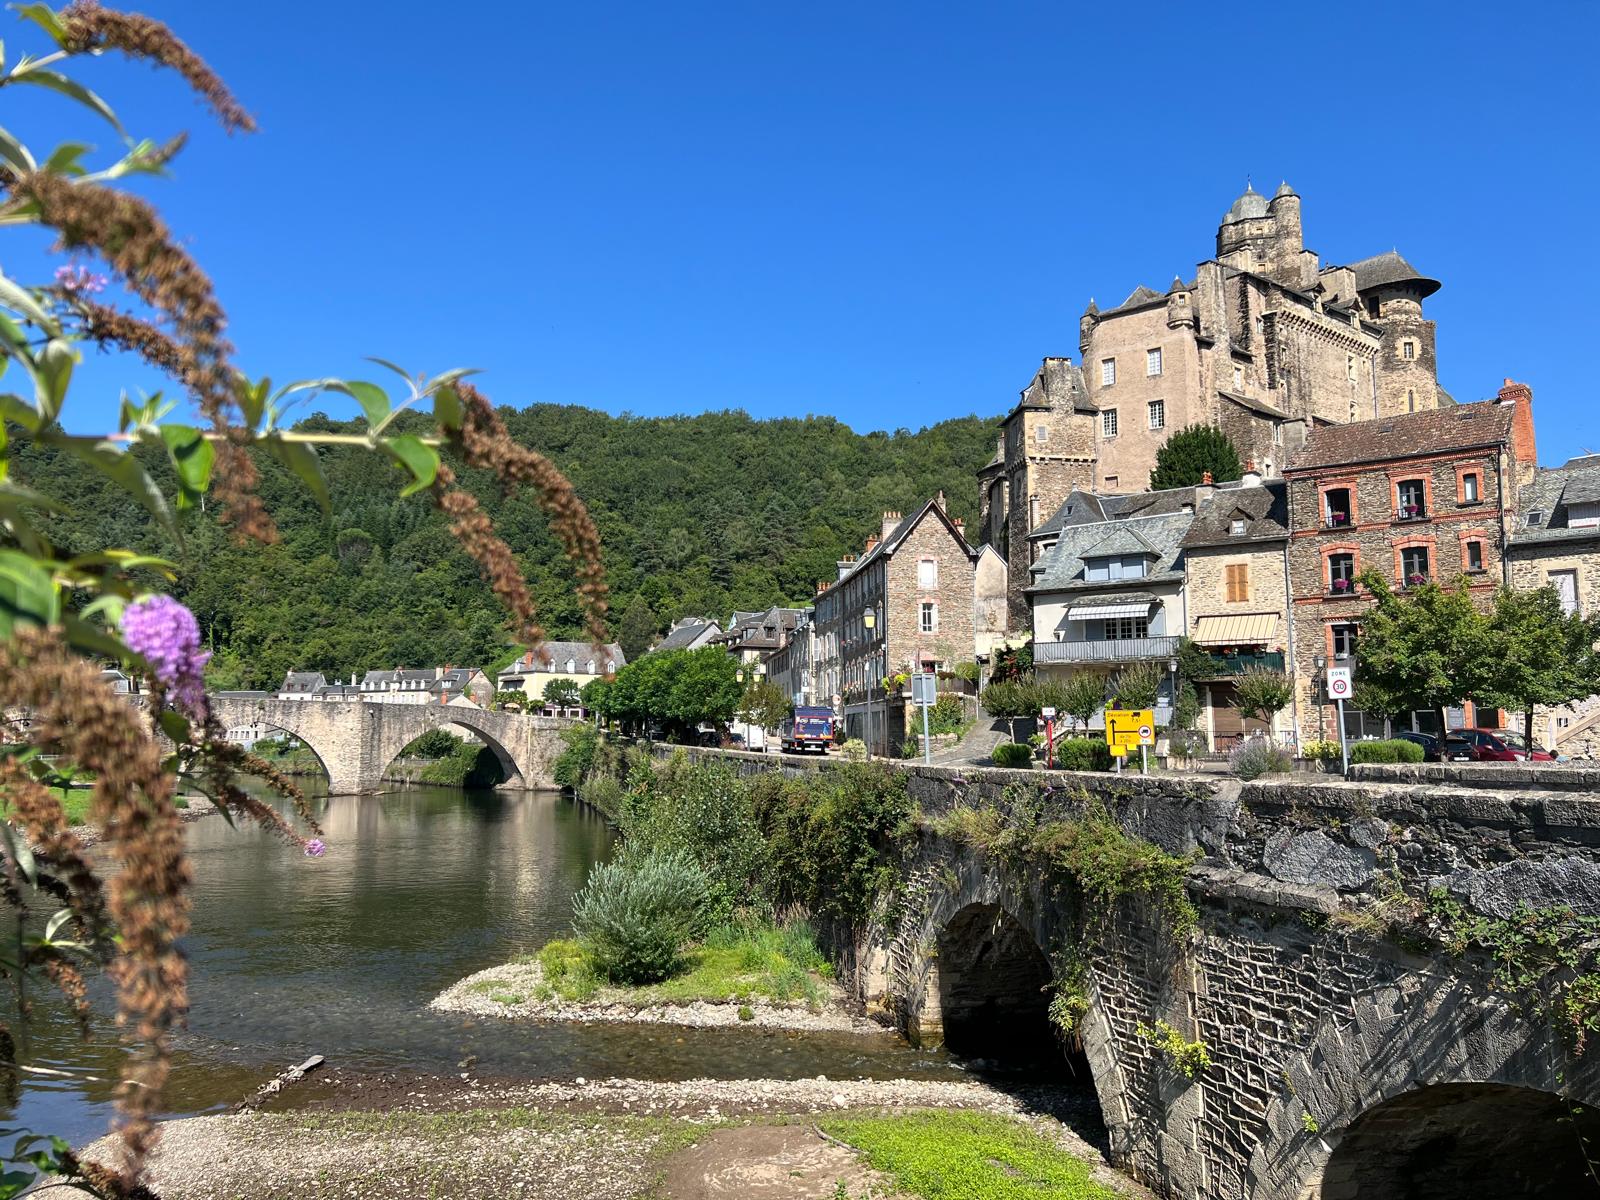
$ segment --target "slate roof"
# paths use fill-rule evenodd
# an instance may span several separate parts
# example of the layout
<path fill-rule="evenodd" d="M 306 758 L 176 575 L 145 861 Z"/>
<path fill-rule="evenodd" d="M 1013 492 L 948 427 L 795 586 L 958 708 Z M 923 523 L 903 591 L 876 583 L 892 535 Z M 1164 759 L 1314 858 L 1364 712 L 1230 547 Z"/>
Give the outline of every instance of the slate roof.
<path fill-rule="evenodd" d="M 1218 388 L 1218 395 L 1227 400 L 1253 411 L 1278 419 L 1288 419 L 1288 414 L 1268 404 L 1264 401 L 1241 394 Z"/>
<path fill-rule="evenodd" d="M 1147 574 L 1137 581 L 1143 586 L 1183 580 L 1182 542 L 1195 516 L 1191 513 L 1178 511 L 1152 516 L 1140 516 L 1062 526 L 1056 543 L 1032 567 L 1033 581 L 1027 592 L 1125 591 L 1133 581 L 1126 578 L 1114 580 L 1090 582 L 1085 579 L 1085 558 L 1102 557 L 1097 547 L 1105 541 L 1109 525 L 1125 520 L 1156 557 L 1147 566 Z"/>
<path fill-rule="evenodd" d="M 363 686 L 371 688 L 392 687 L 398 683 L 409 682 L 431 683 L 436 677 L 434 669 L 400 669 L 393 670 L 369 670 L 362 679 Z"/>
<path fill-rule="evenodd" d="M 1075 411 L 1098 412 L 1097 408 L 1089 399 L 1081 369 L 1065 358 L 1051 357 L 1044 359 L 1027 386 L 1021 391 L 1019 402 L 1010 415 L 1025 409 L 1046 410 L 1068 405 Z M 1001 454 L 997 451 L 995 462 L 1001 461 Z"/>
<path fill-rule="evenodd" d="M 850 577 L 881 557 L 892 555 L 911 532 L 931 510 L 938 510 L 937 499 L 930 499 L 920 508 L 903 517 L 887 537 L 876 544 L 871 551 L 861 556 L 841 579 Z M 958 539 L 969 559 L 976 560 L 978 552 L 954 527 L 948 516 L 939 510 L 940 514 Z"/>
<path fill-rule="evenodd" d="M 1513 548 L 1567 541 L 1600 540 L 1600 528 L 1586 526 L 1575 528 L 1569 527 L 1569 505 L 1600 503 L 1600 456 L 1591 455 L 1569 461 L 1561 468 L 1540 468 L 1532 481 L 1518 496 L 1519 526 L 1511 533 L 1510 544 Z M 1536 513 L 1541 514 L 1539 525 L 1529 524 L 1529 516 Z"/>
<path fill-rule="evenodd" d="M 326 680 L 323 674 L 319 672 L 297 672 L 291 671 L 286 673 L 284 682 L 278 691 L 291 692 L 313 692 L 322 687 L 326 686 Z"/>
<path fill-rule="evenodd" d="M 1362 292 L 1394 283 L 1409 282 L 1420 285 L 1424 298 L 1440 289 L 1440 282 L 1424 276 L 1395 250 L 1346 264 L 1355 274 L 1357 292 Z"/>
<path fill-rule="evenodd" d="M 1346 424 L 1317 426 L 1285 468 L 1286 473 L 1326 467 L 1399 460 L 1426 455 L 1498 445 L 1509 441 L 1513 406 L 1484 401 Z"/>
<path fill-rule="evenodd" d="M 1274 480 L 1252 487 L 1222 485 L 1214 494 L 1210 501 L 1199 506 L 1193 524 L 1182 542 L 1186 548 L 1231 545 L 1253 542 L 1285 540 L 1288 532 L 1287 485 L 1281 480 Z M 1246 521 L 1244 534 L 1235 535 L 1231 532 L 1232 522 L 1236 516 L 1242 516 Z"/>
<path fill-rule="evenodd" d="M 690 648 L 698 640 L 709 640 L 721 634 L 721 627 L 716 621 L 698 617 L 685 617 L 676 622 L 663 639 L 652 649 L 660 651 Z"/>
<path fill-rule="evenodd" d="M 1154 557 L 1159 555 L 1159 551 L 1133 527 L 1112 524 L 1101 540 L 1088 547 L 1086 552 L 1094 556 L 1131 555 L 1148 555 Z"/>
<path fill-rule="evenodd" d="M 567 660 L 574 660 L 575 673 L 602 675 L 609 673 L 627 664 L 620 645 L 614 643 L 603 646 L 601 654 L 597 655 L 595 648 L 587 641 L 547 641 L 532 651 L 533 662 L 528 664 L 526 655 L 501 672 L 502 676 L 513 676 L 540 673 L 565 673 Z M 593 662 L 593 671 L 587 666 Z"/>

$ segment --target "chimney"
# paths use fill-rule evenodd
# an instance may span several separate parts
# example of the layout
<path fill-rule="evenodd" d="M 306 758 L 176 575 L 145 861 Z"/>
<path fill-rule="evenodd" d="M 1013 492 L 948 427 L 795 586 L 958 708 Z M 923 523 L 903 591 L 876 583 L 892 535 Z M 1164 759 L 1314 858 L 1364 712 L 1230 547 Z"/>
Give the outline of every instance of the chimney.
<path fill-rule="evenodd" d="M 868 536 L 865 544 L 864 555 L 872 552 L 878 544 L 880 540 L 878 535 L 874 534 Z"/>
<path fill-rule="evenodd" d="M 964 519 L 960 518 L 953 518 L 953 524 L 957 532 L 964 540 L 965 534 Z"/>
<path fill-rule="evenodd" d="M 1532 404 L 1532 391 L 1529 385 L 1506 378 L 1498 394 L 1498 404 L 1515 406 L 1511 424 L 1511 451 L 1513 460 L 1522 465 L 1533 466 L 1537 462 Z"/>
<path fill-rule="evenodd" d="M 1209 502 L 1215 491 L 1214 482 L 1212 473 L 1208 470 L 1203 475 L 1202 483 L 1194 487 L 1194 501 L 1197 508 Z"/>
<path fill-rule="evenodd" d="M 838 579 L 843 579 L 847 575 L 854 565 L 856 560 L 854 555 L 846 555 L 837 561 L 838 575 Z"/>
<path fill-rule="evenodd" d="M 523 657 L 523 663 L 524 667 L 530 668 L 533 666 L 534 658 L 534 651 L 528 650 Z"/>
<path fill-rule="evenodd" d="M 945 510 L 947 506 L 944 492 L 940 489 L 936 495 L 936 505 L 941 510 Z"/>
<path fill-rule="evenodd" d="M 830 585 L 828 581 L 820 580 L 816 584 L 816 594 L 820 595 L 826 591 Z"/>
<path fill-rule="evenodd" d="M 1245 470 L 1240 484 L 1244 487 L 1257 487 L 1261 485 L 1262 477 L 1257 469 L 1254 459 L 1249 459 L 1246 463 Z"/>
<path fill-rule="evenodd" d="M 903 514 L 897 511 L 885 510 L 883 516 L 881 530 L 881 539 L 887 540 L 901 520 Z"/>

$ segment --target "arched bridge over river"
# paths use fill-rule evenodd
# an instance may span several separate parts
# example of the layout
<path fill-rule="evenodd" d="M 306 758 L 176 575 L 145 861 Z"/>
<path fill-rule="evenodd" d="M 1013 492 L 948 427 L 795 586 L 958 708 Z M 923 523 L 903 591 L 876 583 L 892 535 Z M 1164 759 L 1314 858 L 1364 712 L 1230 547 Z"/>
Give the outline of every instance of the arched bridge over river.
<path fill-rule="evenodd" d="M 890 1014 L 911 1037 L 975 1058 L 1016 1060 L 1092 1081 L 1116 1161 L 1165 1196 L 1194 1200 L 1449 1200 L 1485 1197 L 1600 1197 L 1600 1032 L 1573 1027 L 1562 1000 L 1575 999 L 1590 1025 L 1600 1025 L 1600 972 L 1593 960 L 1600 919 L 1600 770 L 1491 766 L 1356 767 L 1354 779 L 1270 776 L 1251 783 L 1200 775 L 1119 776 L 902 766 L 919 818 L 889 903 L 855 938 L 850 982 L 861 1000 Z M 1135 888 L 1095 906 L 1065 868 L 1002 837 L 975 837 L 944 817 L 961 808 L 990 811 L 965 829 L 1031 828 L 1083 814 L 1086 794 L 1099 799 L 1121 830 L 1192 860 L 1181 880 L 1199 918 L 1193 931 L 1174 930 L 1170 910 Z M 750 772 L 830 769 L 791 759 L 693 750 Z M 1584 975 L 1561 963 L 1536 930 L 1557 913 Z M 1082 1006 L 1074 1043 L 1060 1038 L 1048 1005 L 1065 992 Z M 1481 944 L 1448 935 L 1467 921 L 1505 956 L 1502 972 Z M 1103 857 L 1077 847 L 1112 873 L 1137 863 Z M 1183 1043 L 1201 1043 L 1210 1061 L 1184 1060 Z M 1020 782 L 1052 785 L 1051 794 L 1007 788 Z"/>
<path fill-rule="evenodd" d="M 451 705 L 300 701 L 269 699 L 212 698 L 212 708 L 225 727 L 264 725 L 297 737 L 319 760 L 328 774 L 330 795 L 382 792 L 384 771 L 408 743 L 429 730 L 452 725 L 471 732 L 486 744 L 499 760 L 507 787 L 553 787 L 552 764 L 563 748 L 560 734 L 574 721 Z"/>

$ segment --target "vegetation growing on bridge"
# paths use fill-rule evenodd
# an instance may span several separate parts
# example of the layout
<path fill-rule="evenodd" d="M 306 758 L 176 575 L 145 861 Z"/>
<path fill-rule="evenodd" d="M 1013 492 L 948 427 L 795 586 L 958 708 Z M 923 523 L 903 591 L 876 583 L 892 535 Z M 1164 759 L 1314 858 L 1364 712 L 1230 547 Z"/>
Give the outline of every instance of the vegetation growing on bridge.
<path fill-rule="evenodd" d="M 1178 1071 L 1192 1081 L 1213 1064 L 1208 1050 L 1203 1041 L 1186 1039 L 1169 1023 L 1163 1020 L 1156 1020 L 1151 1026 L 1139 1021 L 1134 1030 L 1138 1037 L 1151 1045 Z"/>

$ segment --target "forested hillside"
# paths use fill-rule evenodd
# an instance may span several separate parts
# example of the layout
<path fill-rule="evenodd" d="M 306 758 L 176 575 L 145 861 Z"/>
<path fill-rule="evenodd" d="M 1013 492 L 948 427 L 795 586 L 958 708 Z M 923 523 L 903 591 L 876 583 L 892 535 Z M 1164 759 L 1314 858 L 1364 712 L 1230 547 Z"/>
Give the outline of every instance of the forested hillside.
<path fill-rule="evenodd" d="M 994 453 L 995 421 L 968 416 L 921 430 L 860 435 L 831 417 L 756 421 L 740 411 L 655 419 L 616 417 L 580 407 L 542 405 L 503 412 L 514 437 L 547 454 L 569 475 L 596 520 L 606 550 L 614 635 L 631 603 L 642 598 L 658 631 L 689 612 L 726 620 L 729 610 L 805 601 L 843 553 L 858 552 L 886 509 L 906 510 L 943 488 L 953 513 L 976 525 L 976 470 Z M 274 461 L 262 459 L 262 492 L 284 535 L 278 546 L 236 545 L 207 513 L 186 513 L 184 547 L 170 544 L 138 508 L 75 463 L 47 449 L 27 448 L 12 461 L 19 482 L 48 479 L 50 494 L 73 497 L 73 510 L 54 519 L 52 533 L 64 551 L 120 544 L 164 552 L 180 564 L 176 595 L 194 610 L 213 649 L 214 684 L 223 687 L 274 686 L 291 666 L 345 676 L 371 668 L 446 663 L 495 665 L 511 657 L 499 608 L 425 496 L 398 499 L 401 476 L 383 457 L 341 447 L 321 451 L 332 494 L 331 518 Z M 551 637 L 580 635 L 570 573 L 531 496 L 502 497 L 485 473 L 461 471 L 524 564 Z M 356 431 L 318 415 L 301 428 Z"/>

